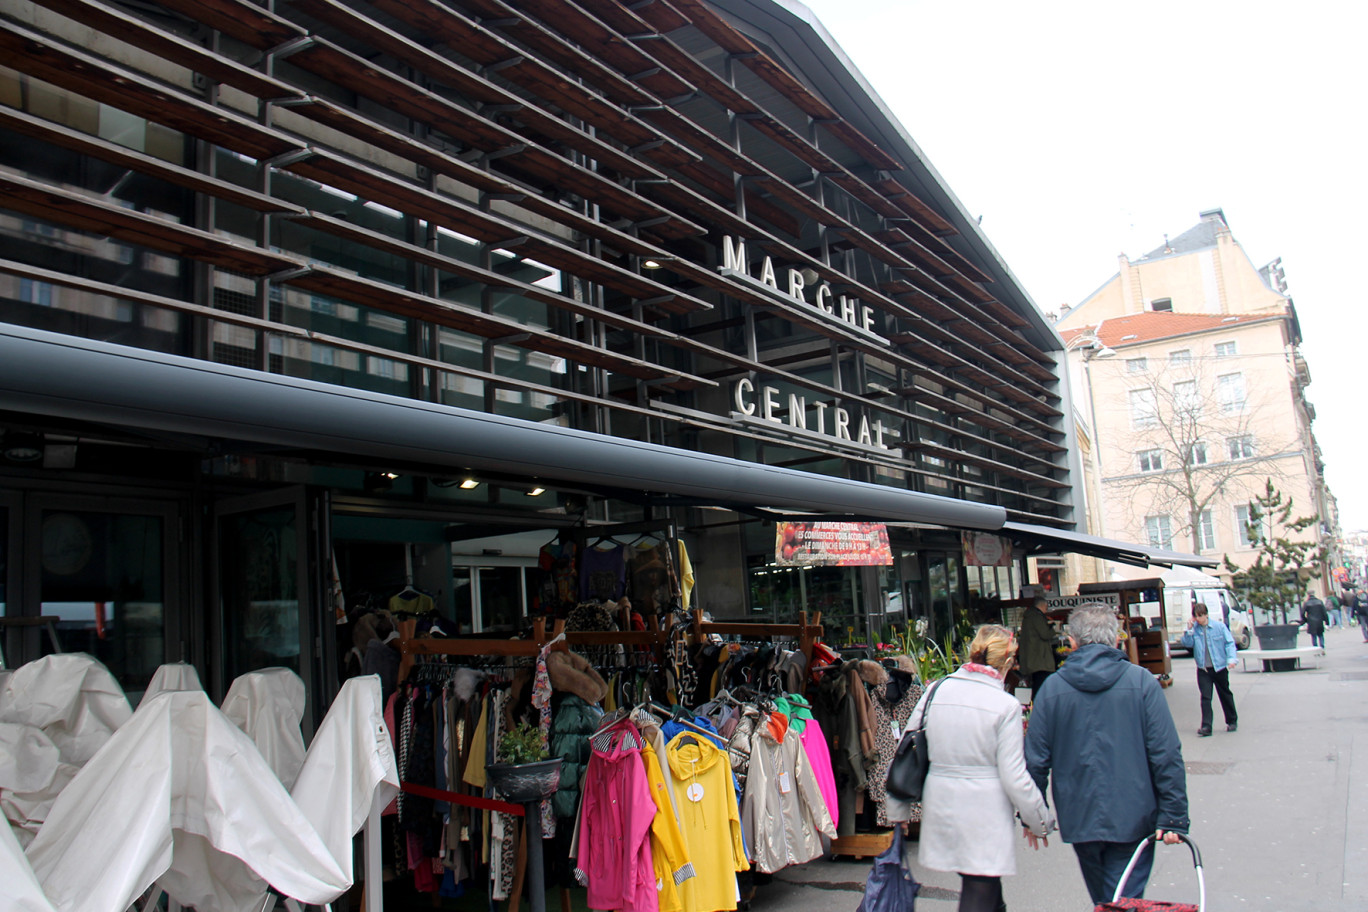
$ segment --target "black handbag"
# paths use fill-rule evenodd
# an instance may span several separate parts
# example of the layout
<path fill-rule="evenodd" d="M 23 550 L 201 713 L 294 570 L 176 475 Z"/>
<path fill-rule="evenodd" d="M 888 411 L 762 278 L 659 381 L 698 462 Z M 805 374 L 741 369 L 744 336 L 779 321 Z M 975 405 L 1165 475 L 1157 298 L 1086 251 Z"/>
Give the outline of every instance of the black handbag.
<path fill-rule="evenodd" d="M 904 732 L 889 767 L 886 785 L 887 794 L 899 799 L 916 802 L 921 801 L 924 782 L 929 768 L 929 749 L 926 724 L 930 707 L 936 691 L 945 679 L 941 679 L 931 686 L 924 704 L 919 727 Z"/>

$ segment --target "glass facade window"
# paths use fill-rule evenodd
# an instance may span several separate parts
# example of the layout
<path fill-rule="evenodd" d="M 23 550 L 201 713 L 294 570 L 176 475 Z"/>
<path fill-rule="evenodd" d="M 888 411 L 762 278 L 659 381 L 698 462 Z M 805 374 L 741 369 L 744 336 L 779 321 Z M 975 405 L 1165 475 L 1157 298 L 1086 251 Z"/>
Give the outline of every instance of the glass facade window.
<path fill-rule="evenodd" d="M 144 689 L 166 657 L 165 635 L 166 599 L 164 589 L 164 521 L 162 517 L 87 510 L 48 509 L 41 512 L 41 573 L 39 579 L 39 614 L 59 617 L 56 625 L 63 652 L 85 652 L 102 661 L 125 689 L 135 694 Z M 52 650 L 45 637 L 42 643 L 44 655 Z"/>

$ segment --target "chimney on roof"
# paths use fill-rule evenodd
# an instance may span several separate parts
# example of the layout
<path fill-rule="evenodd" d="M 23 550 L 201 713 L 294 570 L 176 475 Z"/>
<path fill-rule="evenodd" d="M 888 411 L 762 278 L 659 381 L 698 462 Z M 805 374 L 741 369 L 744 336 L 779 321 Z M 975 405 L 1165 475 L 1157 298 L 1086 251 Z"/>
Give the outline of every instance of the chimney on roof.
<path fill-rule="evenodd" d="M 1199 216 L 1202 221 L 1215 220 L 1219 220 L 1222 225 L 1228 228 L 1229 226 L 1223 211 L 1220 207 L 1200 212 Z"/>

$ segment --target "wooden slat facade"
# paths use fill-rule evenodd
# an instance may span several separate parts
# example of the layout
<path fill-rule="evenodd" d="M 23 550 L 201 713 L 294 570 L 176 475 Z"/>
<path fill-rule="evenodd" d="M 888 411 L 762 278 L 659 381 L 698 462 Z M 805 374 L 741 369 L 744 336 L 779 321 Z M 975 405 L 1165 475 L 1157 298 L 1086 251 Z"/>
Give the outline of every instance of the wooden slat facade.
<path fill-rule="evenodd" d="M 832 445 L 852 477 L 867 478 L 870 465 L 897 468 L 925 490 L 976 491 L 1030 521 L 1071 522 L 1064 399 L 1050 339 L 981 266 L 992 254 L 955 235 L 955 218 L 915 192 L 905 163 L 702 0 L 283 0 L 266 8 L 250 0 L 159 0 L 155 7 L 102 0 L 36 0 L 54 16 L 0 20 L 0 53 L 21 74 L 185 135 L 187 159 L 178 164 L 32 112 L 0 105 L 0 130 L 177 188 L 201 202 L 181 221 L 35 176 L 0 173 L 0 209 L 181 259 L 205 277 L 188 296 L 211 294 L 215 269 L 246 277 L 256 303 L 226 316 L 210 302 L 128 291 L 191 321 L 226 322 L 257 336 L 260 351 L 273 334 L 566 400 L 589 428 L 595 409 L 644 419 L 652 440 L 675 445 L 695 425 L 810 462 L 820 445 L 731 417 L 730 385 L 742 378 L 886 422 L 895 441 L 883 455 Z M 285 288 L 469 336 L 484 351 L 483 367 L 445 364 L 431 349 L 403 349 L 283 323 L 269 302 Z M 502 345 L 563 360 L 570 368 L 558 379 L 501 378 L 492 352 Z M 753 277 L 767 259 L 777 271 L 770 291 L 723 273 L 723 245 L 744 240 Z M 112 296 L 108 283 L 31 267 L 16 258 L 0 263 L 0 272 Z M 828 284 L 835 311 L 842 295 L 874 310 L 870 333 L 812 307 L 818 284 Z M 537 318 L 497 313 L 489 292 L 470 305 L 471 287 L 522 301 Z M 790 274 L 802 274 L 805 308 L 785 298 Z M 109 37 L 103 43 L 71 44 L 82 26 Z M 321 238 L 331 238 L 352 253 L 333 263 Z M 314 191 L 340 199 L 340 211 L 303 198 Z M 232 176 L 215 169 L 215 149 L 233 157 Z M 767 111 L 754 97 L 782 98 L 784 111 Z M 445 299 L 447 281 L 466 290 L 462 302 Z M 518 276 L 551 273 L 545 286 Z M 345 213 L 370 206 L 361 223 Z"/>

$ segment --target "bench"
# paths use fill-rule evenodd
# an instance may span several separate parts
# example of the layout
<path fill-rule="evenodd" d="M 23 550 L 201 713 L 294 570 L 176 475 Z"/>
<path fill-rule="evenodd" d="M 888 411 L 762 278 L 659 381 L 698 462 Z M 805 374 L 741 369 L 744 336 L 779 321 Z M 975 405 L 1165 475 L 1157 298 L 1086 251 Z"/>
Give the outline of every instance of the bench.
<path fill-rule="evenodd" d="M 1296 667 L 1300 668 L 1302 659 L 1314 659 L 1317 669 L 1319 665 L 1318 659 L 1325 653 L 1320 647 L 1310 646 L 1284 649 L 1265 649 L 1253 648 L 1240 651 L 1238 654 L 1242 664 L 1242 671 L 1248 671 L 1247 664 L 1248 660 L 1259 660 L 1265 662 L 1281 659 L 1295 659 Z M 1263 666 L 1264 671 L 1268 666 Z"/>

